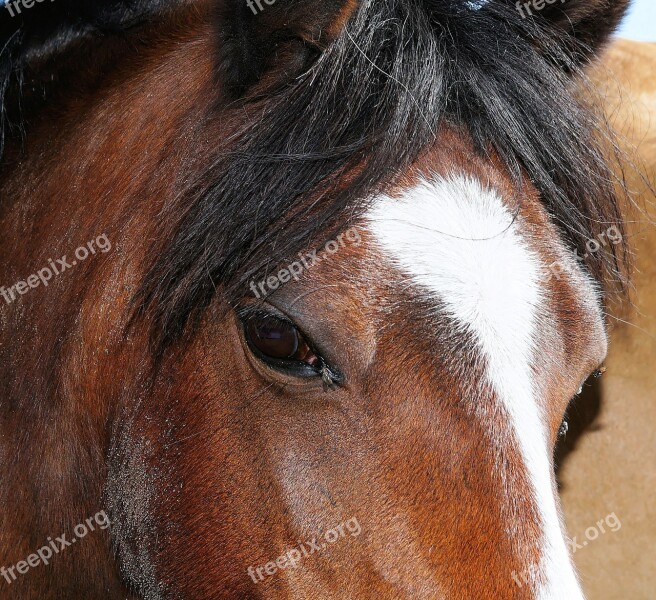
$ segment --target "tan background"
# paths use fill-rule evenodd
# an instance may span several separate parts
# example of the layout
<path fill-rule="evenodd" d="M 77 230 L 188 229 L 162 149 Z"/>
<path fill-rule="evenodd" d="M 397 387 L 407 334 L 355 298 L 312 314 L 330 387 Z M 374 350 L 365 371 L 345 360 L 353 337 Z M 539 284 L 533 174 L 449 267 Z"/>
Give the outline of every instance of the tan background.
<path fill-rule="evenodd" d="M 630 210 L 629 241 L 634 254 L 633 307 L 619 315 L 630 323 L 612 325 L 610 353 L 606 364 L 608 371 L 598 383 L 588 389 L 571 414 L 571 427 L 565 443 L 571 452 L 563 458 L 559 476 L 569 535 L 577 537 L 577 542 L 587 541 L 574 555 L 588 600 L 656 600 L 656 224 L 655 199 L 633 168 L 626 173 L 631 187 L 645 212 Z M 625 139 L 636 164 L 654 185 L 656 181 L 656 45 L 620 40 L 609 49 L 595 75 L 603 92 L 609 117 L 620 137 Z M 586 530 L 611 513 L 616 515 L 622 526 L 617 532 L 606 531 L 593 541 L 586 540 Z"/>

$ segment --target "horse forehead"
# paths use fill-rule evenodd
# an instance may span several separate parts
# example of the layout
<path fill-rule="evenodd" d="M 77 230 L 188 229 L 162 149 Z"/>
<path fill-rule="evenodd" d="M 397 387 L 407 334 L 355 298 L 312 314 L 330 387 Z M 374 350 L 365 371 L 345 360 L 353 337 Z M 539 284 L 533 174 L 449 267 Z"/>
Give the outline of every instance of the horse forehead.
<path fill-rule="evenodd" d="M 506 206 L 499 192 L 468 175 L 454 175 L 446 177 L 436 176 L 419 181 L 396 197 L 380 197 L 367 215 L 368 228 L 381 252 L 403 276 L 403 281 L 413 283 L 422 302 L 435 303 L 434 318 L 447 317 L 452 328 L 467 335 L 469 341 L 468 356 L 482 358 L 485 365 L 485 376 L 480 389 L 490 386 L 505 409 L 506 414 L 518 426 L 520 442 L 523 432 L 546 442 L 546 431 L 539 421 L 544 407 L 540 405 L 541 391 L 536 383 L 534 364 L 543 336 L 546 322 L 553 326 L 544 285 L 548 270 L 544 260 L 521 231 L 522 218 Z M 535 450 L 527 447 L 524 453 L 528 462 Z"/>
<path fill-rule="evenodd" d="M 435 301 L 435 318 L 445 315 L 458 331 L 466 332 L 473 343 L 468 355 L 482 357 L 486 365 L 484 385 L 490 385 L 505 406 L 508 416 L 524 424 L 531 423 L 537 428 L 538 395 L 533 376 L 533 366 L 540 326 L 548 309 L 543 283 L 547 269 L 542 259 L 521 234 L 521 218 L 506 206 L 500 194 L 471 176 L 454 175 L 421 180 L 397 197 L 381 197 L 368 214 L 368 226 L 383 254 L 416 286 L 423 301 Z M 534 410 L 530 418 L 524 412 Z M 526 398 L 534 399 L 534 403 L 525 402 Z"/>

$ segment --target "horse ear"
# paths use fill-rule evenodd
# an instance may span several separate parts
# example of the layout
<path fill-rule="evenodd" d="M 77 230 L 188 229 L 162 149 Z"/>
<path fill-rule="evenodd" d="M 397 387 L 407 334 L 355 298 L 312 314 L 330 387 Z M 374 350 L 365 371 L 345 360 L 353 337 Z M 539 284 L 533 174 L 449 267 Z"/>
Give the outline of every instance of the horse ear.
<path fill-rule="evenodd" d="M 516 5 L 525 17 L 537 16 L 542 17 L 570 35 L 577 43 L 577 50 L 583 61 L 587 60 L 597 53 L 608 40 L 619 24 L 626 11 L 631 0 L 519 0 Z"/>
<path fill-rule="evenodd" d="M 229 94 L 233 97 L 243 96 L 248 90 L 260 82 L 264 83 L 267 89 L 291 80 L 308 68 L 321 53 L 339 34 L 359 4 L 359 0 L 227 0 L 219 10 L 219 32 L 220 42 L 219 53 L 221 68 Z"/>

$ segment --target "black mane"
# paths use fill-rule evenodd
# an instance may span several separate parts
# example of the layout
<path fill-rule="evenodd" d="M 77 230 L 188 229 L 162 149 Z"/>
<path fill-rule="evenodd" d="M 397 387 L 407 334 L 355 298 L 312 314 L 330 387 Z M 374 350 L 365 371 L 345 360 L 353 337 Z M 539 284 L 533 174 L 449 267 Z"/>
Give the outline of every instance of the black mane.
<path fill-rule="evenodd" d="M 611 225 L 622 226 L 612 174 L 602 151 L 604 140 L 595 114 L 577 99 L 581 59 L 589 53 L 563 30 L 554 28 L 540 16 L 523 20 L 512 2 L 497 0 L 477 4 L 459 0 L 376 0 L 363 2 L 340 37 L 330 45 L 304 75 L 272 94 L 242 100 L 257 117 L 239 129 L 229 148 L 221 148 L 200 179 L 191 186 L 185 199 L 186 209 L 171 232 L 171 222 L 163 220 L 161 230 L 172 233 L 158 247 L 137 299 L 140 310 L 151 314 L 160 349 L 179 337 L 190 321 L 199 317 L 218 292 L 231 303 L 248 294 L 248 284 L 321 239 L 328 239 L 365 209 L 372 198 L 402 173 L 432 143 L 443 124 L 466 131 L 482 155 L 498 154 L 520 186 L 524 172 L 539 190 L 542 201 L 570 245 L 584 255 L 586 242 Z M 84 26 L 97 31 L 131 25 L 162 7 L 160 2 L 69 2 L 57 0 L 52 7 L 92 5 L 97 9 Z M 586 264 L 599 283 L 618 278 L 624 251 L 613 247 L 589 256 Z M 4 52 L 1 64 L 4 88 L 17 59 Z M 218 49 L 218 70 L 223 73 L 232 67 Z M 11 52 L 22 52 L 21 41 Z M 349 186 L 338 185 L 348 175 Z"/>

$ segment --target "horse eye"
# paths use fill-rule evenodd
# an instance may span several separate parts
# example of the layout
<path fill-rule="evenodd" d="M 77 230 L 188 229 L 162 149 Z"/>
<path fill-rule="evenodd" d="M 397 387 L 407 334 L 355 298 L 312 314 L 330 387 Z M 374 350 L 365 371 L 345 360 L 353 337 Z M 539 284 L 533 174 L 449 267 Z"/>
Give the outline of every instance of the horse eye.
<path fill-rule="evenodd" d="M 322 365 L 322 360 L 312 349 L 302 334 L 292 322 L 267 313 L 256 312 L 242 316 L 246 341 L 257 357 L 267 363 L 278 368 L 284 368 L 289 370 L 312 369 L 307 374 L 319 375 Z"/>
<path fill-rule="evenodd" d="M 312 346 L 295 324 L 288 319 L 262 310 L 254 310 L 246 309 L 238 312 L 239 317 L 243 324 L 244 336 L 248 346 L 255 357 L 269 366 L 290 375 L 307 378 L 312 377 L 320 377 L 326 391 L 344 383 L 344 377 L 340 371 L 330 367 L 320 354 L 314 350 Z"/>

